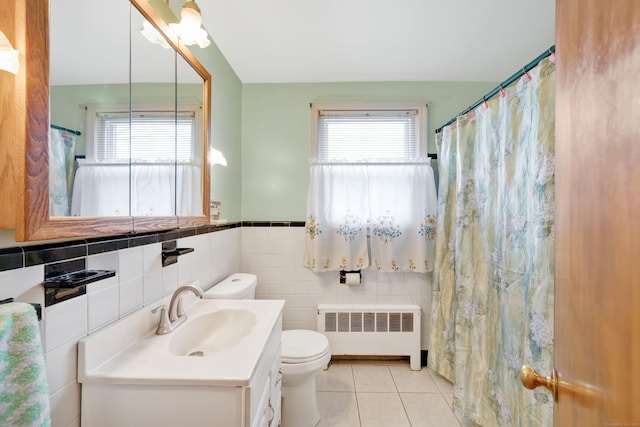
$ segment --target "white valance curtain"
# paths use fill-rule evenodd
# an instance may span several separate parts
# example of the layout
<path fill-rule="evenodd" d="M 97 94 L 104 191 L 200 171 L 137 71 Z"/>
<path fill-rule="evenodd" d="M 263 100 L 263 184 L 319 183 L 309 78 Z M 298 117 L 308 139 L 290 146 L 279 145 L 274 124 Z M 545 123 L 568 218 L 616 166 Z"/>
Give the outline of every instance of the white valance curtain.
<path fill-rule="evenodd" d="M 338 270 L 358 270 L 373 265 L 378 271 L 387 272 L 402 271 L 425 272 L 432 270 L 436 224 L 437 203 L 433 172 L 429 163 L 403 164 L 316 164 L 311 166 L 311 171 L 307 210 L 304 265 L 315 272 Z M 369 234 L 370 249 L 367 244 L 367 234 Z"/>
<path fill-rule="evenodd" d="M 193 163 L 151 163 L 124 163 L 79 161 L 74 184 L 71 211 L 72 216 L 153 216 L 192 215 L 203 212 L 201 189 L 201 166 Z"/>

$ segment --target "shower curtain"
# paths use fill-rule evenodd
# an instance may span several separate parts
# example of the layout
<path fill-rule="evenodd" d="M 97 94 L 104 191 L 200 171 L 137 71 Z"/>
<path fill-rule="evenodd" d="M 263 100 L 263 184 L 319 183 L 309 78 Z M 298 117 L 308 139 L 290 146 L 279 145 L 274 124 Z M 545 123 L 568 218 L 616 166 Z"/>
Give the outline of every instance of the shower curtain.
<path fill-rule="evenodd" d="M 75 151 L 76 137 L 69 132 L 62 130 L 51 128 L 49 134 L 49 178 L 50 212 L 50 216 L 69 216 L 71 213 L 71 204 L 70 202 L 74 178 L 75 168 Z"/>
<path fill-rule="evenodd" d="M 432 310 L 429 366 L 454 383 L 453 410 L 483 426 L 552 426 L 553 398 L 546 389 L 525 390 L 520 381 L 519 372 L 523 364 L 529 364 L 548 376 L 553 368 L 554 178 L 554 63 L 547 59 L 497 96 L 447 127 L 436 137 L 440 174 Z"/>

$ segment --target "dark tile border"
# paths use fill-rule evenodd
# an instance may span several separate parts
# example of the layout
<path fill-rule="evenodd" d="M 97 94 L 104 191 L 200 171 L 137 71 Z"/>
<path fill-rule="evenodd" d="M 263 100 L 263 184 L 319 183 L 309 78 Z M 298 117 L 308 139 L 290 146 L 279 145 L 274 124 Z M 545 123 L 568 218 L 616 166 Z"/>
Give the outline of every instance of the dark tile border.
<path fill-rule="evenodd" d="M 43 245 L 24 247 L 25 259 L 24 266 L 27 267 L 40 264 L 45 264 L 63 260 L 87 256 L 87 245 L 85 240 L 75 241 Z"/>
<path fill-rule="evenodd" d="M 187 228 L 185 229 L 180 229 L 179 232 L 179 237 L 182 238 L 194 236 L 196 235 L 196 229 L 194 228 Z"/>
<path fill-rule="evenodd" d="M 12 248 L 0 249 L 0 271 L 4 271 L 13 269 L 22 268 L 24 264 L 24 253 L 21 247 L 14 247 Z"/>
<path fill-rule="evenodd" d="M 93 238 L 87 240 L 87 254 L 92 255 L 107 252 L 128 248 L 130 244 L 129 237 L 125 235 L 126 236 L 115 236 L 103 238 Z"/>
<path fill-rule="evenodd" d="M 163 232 L 158 233 L 158 240 L 159 242 L 163 242 L 171 240 L 175 240 L 179 238 L 180 238 L 180 231 L 178 230 L 173 230 L 169 231 Z"/>
<path fill-rule="evenodd" d="M 129 247 L 131 248 L 135 247 L 142 246 L 159 242 L 158 235 L 157 233 L 151 233 L 147 234 L 133 235 L 129 237 Z"/>
<path fill-rule="evenodd" d="M 84 257 L 91 255 L 109 252 L 151 244 L 164 242 L 192 236 L 243 227 L 304 227 L 305 221 L 244 221 L 213 225 L 209 225 L 164 231 L 139 234 L 121 235 L 83 239 L 49 244 L 19 247 L 0 248 L 0 271 L 4 271 L 43 264 L 50 264 Z"/>
<path fill-rule="evenodd" d="M 242 227 L 305 227 L 305 221 L 242 221 Z"/>

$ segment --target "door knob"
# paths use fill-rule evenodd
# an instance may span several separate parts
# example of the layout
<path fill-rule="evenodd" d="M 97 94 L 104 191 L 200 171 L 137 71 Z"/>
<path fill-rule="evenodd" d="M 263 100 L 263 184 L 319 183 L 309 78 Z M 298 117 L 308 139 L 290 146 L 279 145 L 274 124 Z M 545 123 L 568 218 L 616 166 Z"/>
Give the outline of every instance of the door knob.
<path fill-rule="evenodd" d="M 522 383 L 525 388 L 532 390 L 540 386 L 543 386 L 551 392 L 556 403 L 558 399 L 558 378 L 555 369 L 552 373 L 550 377 L 545 377 L 537 373 L 534 368 L 527 365 L 523 365 L 520 372 L 520 378 Z"/>

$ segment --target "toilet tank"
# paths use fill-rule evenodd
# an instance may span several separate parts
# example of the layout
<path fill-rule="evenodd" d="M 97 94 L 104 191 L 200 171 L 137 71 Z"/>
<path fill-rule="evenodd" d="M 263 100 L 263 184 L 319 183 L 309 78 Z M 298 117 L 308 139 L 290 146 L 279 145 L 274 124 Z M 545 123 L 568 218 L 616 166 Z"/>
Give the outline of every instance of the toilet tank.
<path fill-rule="evenodd" d="M 257 282 L 257 278 L 255 274 L 239 273 L 235 273 L 215 285 L 205 292 L 203 298 L 208 299 L 254 299 Z"/>

